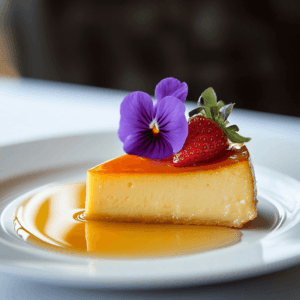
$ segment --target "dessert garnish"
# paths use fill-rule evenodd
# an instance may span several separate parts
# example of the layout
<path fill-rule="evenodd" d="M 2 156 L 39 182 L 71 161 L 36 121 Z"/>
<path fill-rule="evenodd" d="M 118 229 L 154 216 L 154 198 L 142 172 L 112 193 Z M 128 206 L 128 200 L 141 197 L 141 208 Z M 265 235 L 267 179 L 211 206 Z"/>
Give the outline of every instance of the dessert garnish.
<path fill-rule="evenodd" d="M 149 95 L 141 91 L 134 92 L 125 97 L 121 105 L 121 114 L 120 127 L 118 133 L 120 140 L 124 143 L 123 148 L 126 153 L 153 159 L 164 159 L 173 156 L 173 162 L 175 167 L 181 167 L 194 166 L 199 163 L 211 160 L 217 155 L 229 147 L 229 140 L 233 143 L 241 143 L 248 142 L 251 138 L 246 138 L 238 134 L 239 129 L 237 125 L 228 126 L 228 117 L 233 109 L 234 103 L 226 104 L 222 101 L 217 101 L 217 97 L 215 91 L 211 87 L 205 90 L 201 95 L 198 101 L 199 107 L 193 110 L 189 113 L 190 118 L 187 123 L 184 113 L 185 111 L 184 102 L 186 98 L 188 90 L 187 84 L 171 77 L 162 80 L 156 87 L 155 94 L 157 101 L 155 105 Z"/>
<path fill-rule="evenodd" d="M 120 127 L 118 133 L 119 138 L 123 143 L 123 149 L 128 154 L 132 154 L 153 159 L 161 159 L 168 158 L 181 149 L 186 139 L 188 132 L 188 124 L 185 115 L 185 107 L 184 102 L 187 96 L 188 88 L 186 83 L 170 77 L 160 81 L 155 90 L 155 96 L 158 102 L 154 105 L 150 96 L 146 93 L 138 91 L 130 94 L 125 97 L 121 105 L 121 112 Z"/>
<path fill-rule="evenodd" d="M 187 85 L 173 78 L 168 78 L 161 81 L 156 88 L 157 104 L 153 105 L 151 97 L 143 92 L 135 92 L 125 97 L 121 105 L 121 116 L 119 136 L 124 143 L 124 150 L 128 153 L 99 165 L 89 170 L 87 176 L 87 198 L 85 211 L 87 220 L 101 220 L 123 222 L 164 223 L 204 225 L 218 225 L 234 227 L 240 227 L 257 216 L 255 179 L 249 153 L 245 145 L 224 150 L 229 145 L 228 138 L 234 142 L 242 142 L 250 140 L 236 134 L 237 126 L 228 126 L 227 118 L 232 109 L 233 104 L 226 105 L 222 102 L 217 102 L 215 94 L 211 88 L 205 91 L 201 96 L 199 109 L 191 113 L 191 118 L 188 125 L 184 115 L 184 103 L 187 93 Z M 209 152 L 205 151 L 203 156 L 208 159 L 217 154 L 212 151 L 223 151 L 220 155 L 206 163 L 198 163 L 198 157 L 202 158 L 202 151 L 204 146 L 209 147 Z M 193 166 L 180 168 L 176 166 Z"/>
<path fill-rule="evenodd" d="M 199 107 L 193 110 L 189 113 L 190 118 L 188 122 L 188 136 L 181 150 L 175 154 L 173 160 L 174 166 L 182 167 L 193 166 L 199 163 L 210 160 L 221 152 L 229 147 L 229 140 L 234 143 L 242 143 L 247 142 L 251 139 L 243 137 L 236 132 L 240 130 L 237 125 L 233 125 L 226 127 L 229 124 L 228 117 L 233 108 L 234 104 L 232 103 L 225 105 L 223 101 L 217 102 L 217 96 L 212 87 L 210 87 L 203 92 L 198 101 Z"/>

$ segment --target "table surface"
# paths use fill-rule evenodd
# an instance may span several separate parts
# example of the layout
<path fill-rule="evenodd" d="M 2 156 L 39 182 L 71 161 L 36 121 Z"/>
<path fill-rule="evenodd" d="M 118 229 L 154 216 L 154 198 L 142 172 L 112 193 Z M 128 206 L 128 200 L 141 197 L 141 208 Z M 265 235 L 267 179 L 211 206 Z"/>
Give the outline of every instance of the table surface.
<path fill-rule="evenodd" d="M 15 144 L 23 142 L 54 137 L 104 131 L 117 131 L 119 122 L 119 106 L 126 92 L 78 85 L 27 79 L 0 79 L 0 101 L 1 105 L 0 116 L 0 146 Z M 300 265 L 283 271 L 250 279 L 221 284 L 186 288 L 162 290 L 124 291 L 106 291 L 57 287 L 25 280 L 12 275 L 8 275 L 0 272 L 0 299 L 12 299 L 16 300 L 37 299 L 115 299 L 238 299 L 300 299 Z M 300 180 L 300 163 L 297 159 L 300 148 L 300 118 L 234 109 L 230 120 L 232 124 L 238 124 L 242 135 L 253 137 L 249 147 L 254 163 L 260 164 L 279 171 Z M 187 104 L 187 110 L 193 109 L 193 104 Z"/>

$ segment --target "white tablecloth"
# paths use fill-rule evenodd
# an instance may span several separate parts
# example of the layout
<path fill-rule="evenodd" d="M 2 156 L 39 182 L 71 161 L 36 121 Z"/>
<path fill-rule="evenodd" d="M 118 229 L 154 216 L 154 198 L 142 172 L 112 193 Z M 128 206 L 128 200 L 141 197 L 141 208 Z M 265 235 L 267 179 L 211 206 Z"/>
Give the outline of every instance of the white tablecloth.
<path fill-rule="evenodd" d="M 119 119 L 119 106 L 126 92 L 89 87 L 77 85 L 25 79 L 20 80 L 2 79 L 0 83 L 0 146 L 46 138 L 92 132 L 117 130 Z M 235 299 L 300 299 L 300 265 L 287 270 L 251 279 L 209 286 L 195 287 L 173 290 L 123 291 L 108 291 L 88 290 L 65 288 L 30 282 L 20 278 L 2 273 L 0 268 L 0 299 L 26 300 L 45 299 L 115 299 Z M 277 170 L 300 180 L 300 162 L 298 158 L 300 151 L 300 118 L 282 116 L 235 109 L 230 119 L 231 123 L 239 125 L 241 134 L 252 137 L 252 141 L 248 145 L 254 162 Z M 193 105 L 187 104 L 188 110 L 192 109 Z"/>

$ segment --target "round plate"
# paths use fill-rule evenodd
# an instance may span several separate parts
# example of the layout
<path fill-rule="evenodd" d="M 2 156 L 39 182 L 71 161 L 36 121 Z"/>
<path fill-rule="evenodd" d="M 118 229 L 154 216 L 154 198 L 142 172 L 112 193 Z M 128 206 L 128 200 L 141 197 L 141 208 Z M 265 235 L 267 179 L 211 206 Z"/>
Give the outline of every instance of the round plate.
<path fill-rule="evenodd" d="M 74 256 L 55 253 L 34 247 L 21 240 L 13 230 L 12 214 L 17 204 L 35 189 L 50 184 L 85 179 L 87 169 L 106 160 L 121 154 L 122 149 L 115 133 L 99 133 L 46 140 L 14 145 L 0 148 L 1 163 L 0 176 L 0 207 L 1 217 L 0 240 L 0 270 L 40 281 L 62 285 L 102 288 L 153 288 L 215 283 L 245 278 L 272 272 L 297 264 L 300 259 L 300 210 L 300 182 L 265 167 L 255 166 L 258 192 L 258 216 L 254 229 L 246 228 L 242 230 L 243 235 L 241 242 L 230 247 L 203 253 L 156 259 L 118 260 Z"/>

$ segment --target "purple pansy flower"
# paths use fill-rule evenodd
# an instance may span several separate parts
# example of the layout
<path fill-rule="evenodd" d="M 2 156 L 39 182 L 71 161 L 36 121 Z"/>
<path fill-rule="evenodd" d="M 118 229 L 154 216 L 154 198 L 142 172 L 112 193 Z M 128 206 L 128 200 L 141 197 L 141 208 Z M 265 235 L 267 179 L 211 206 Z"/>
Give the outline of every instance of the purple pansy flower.
<path fill-rule="evenodd" d="M 141 92 L 134 92 L 125 97 L 121 105 L 121 114 L 120 127 L 118 133 L 120 140 L 124 143 L 123 148 L 126 153 L 150 158 L 151 159 L 162 159 L 170 157 L 174 153 L 178 152 L 182 147 L 186 139 L 188 132 L 188 124 L 184 114 L 185 110 L 184 102 L 187 96 L 188 88 L 185 82 L 182 83 L 178 80 L 174 78 L 166 78 L 159 83 L 156 87 L 155 92 L 157 102 L 154 106 L 152 99 L 147 93 Z"/>

